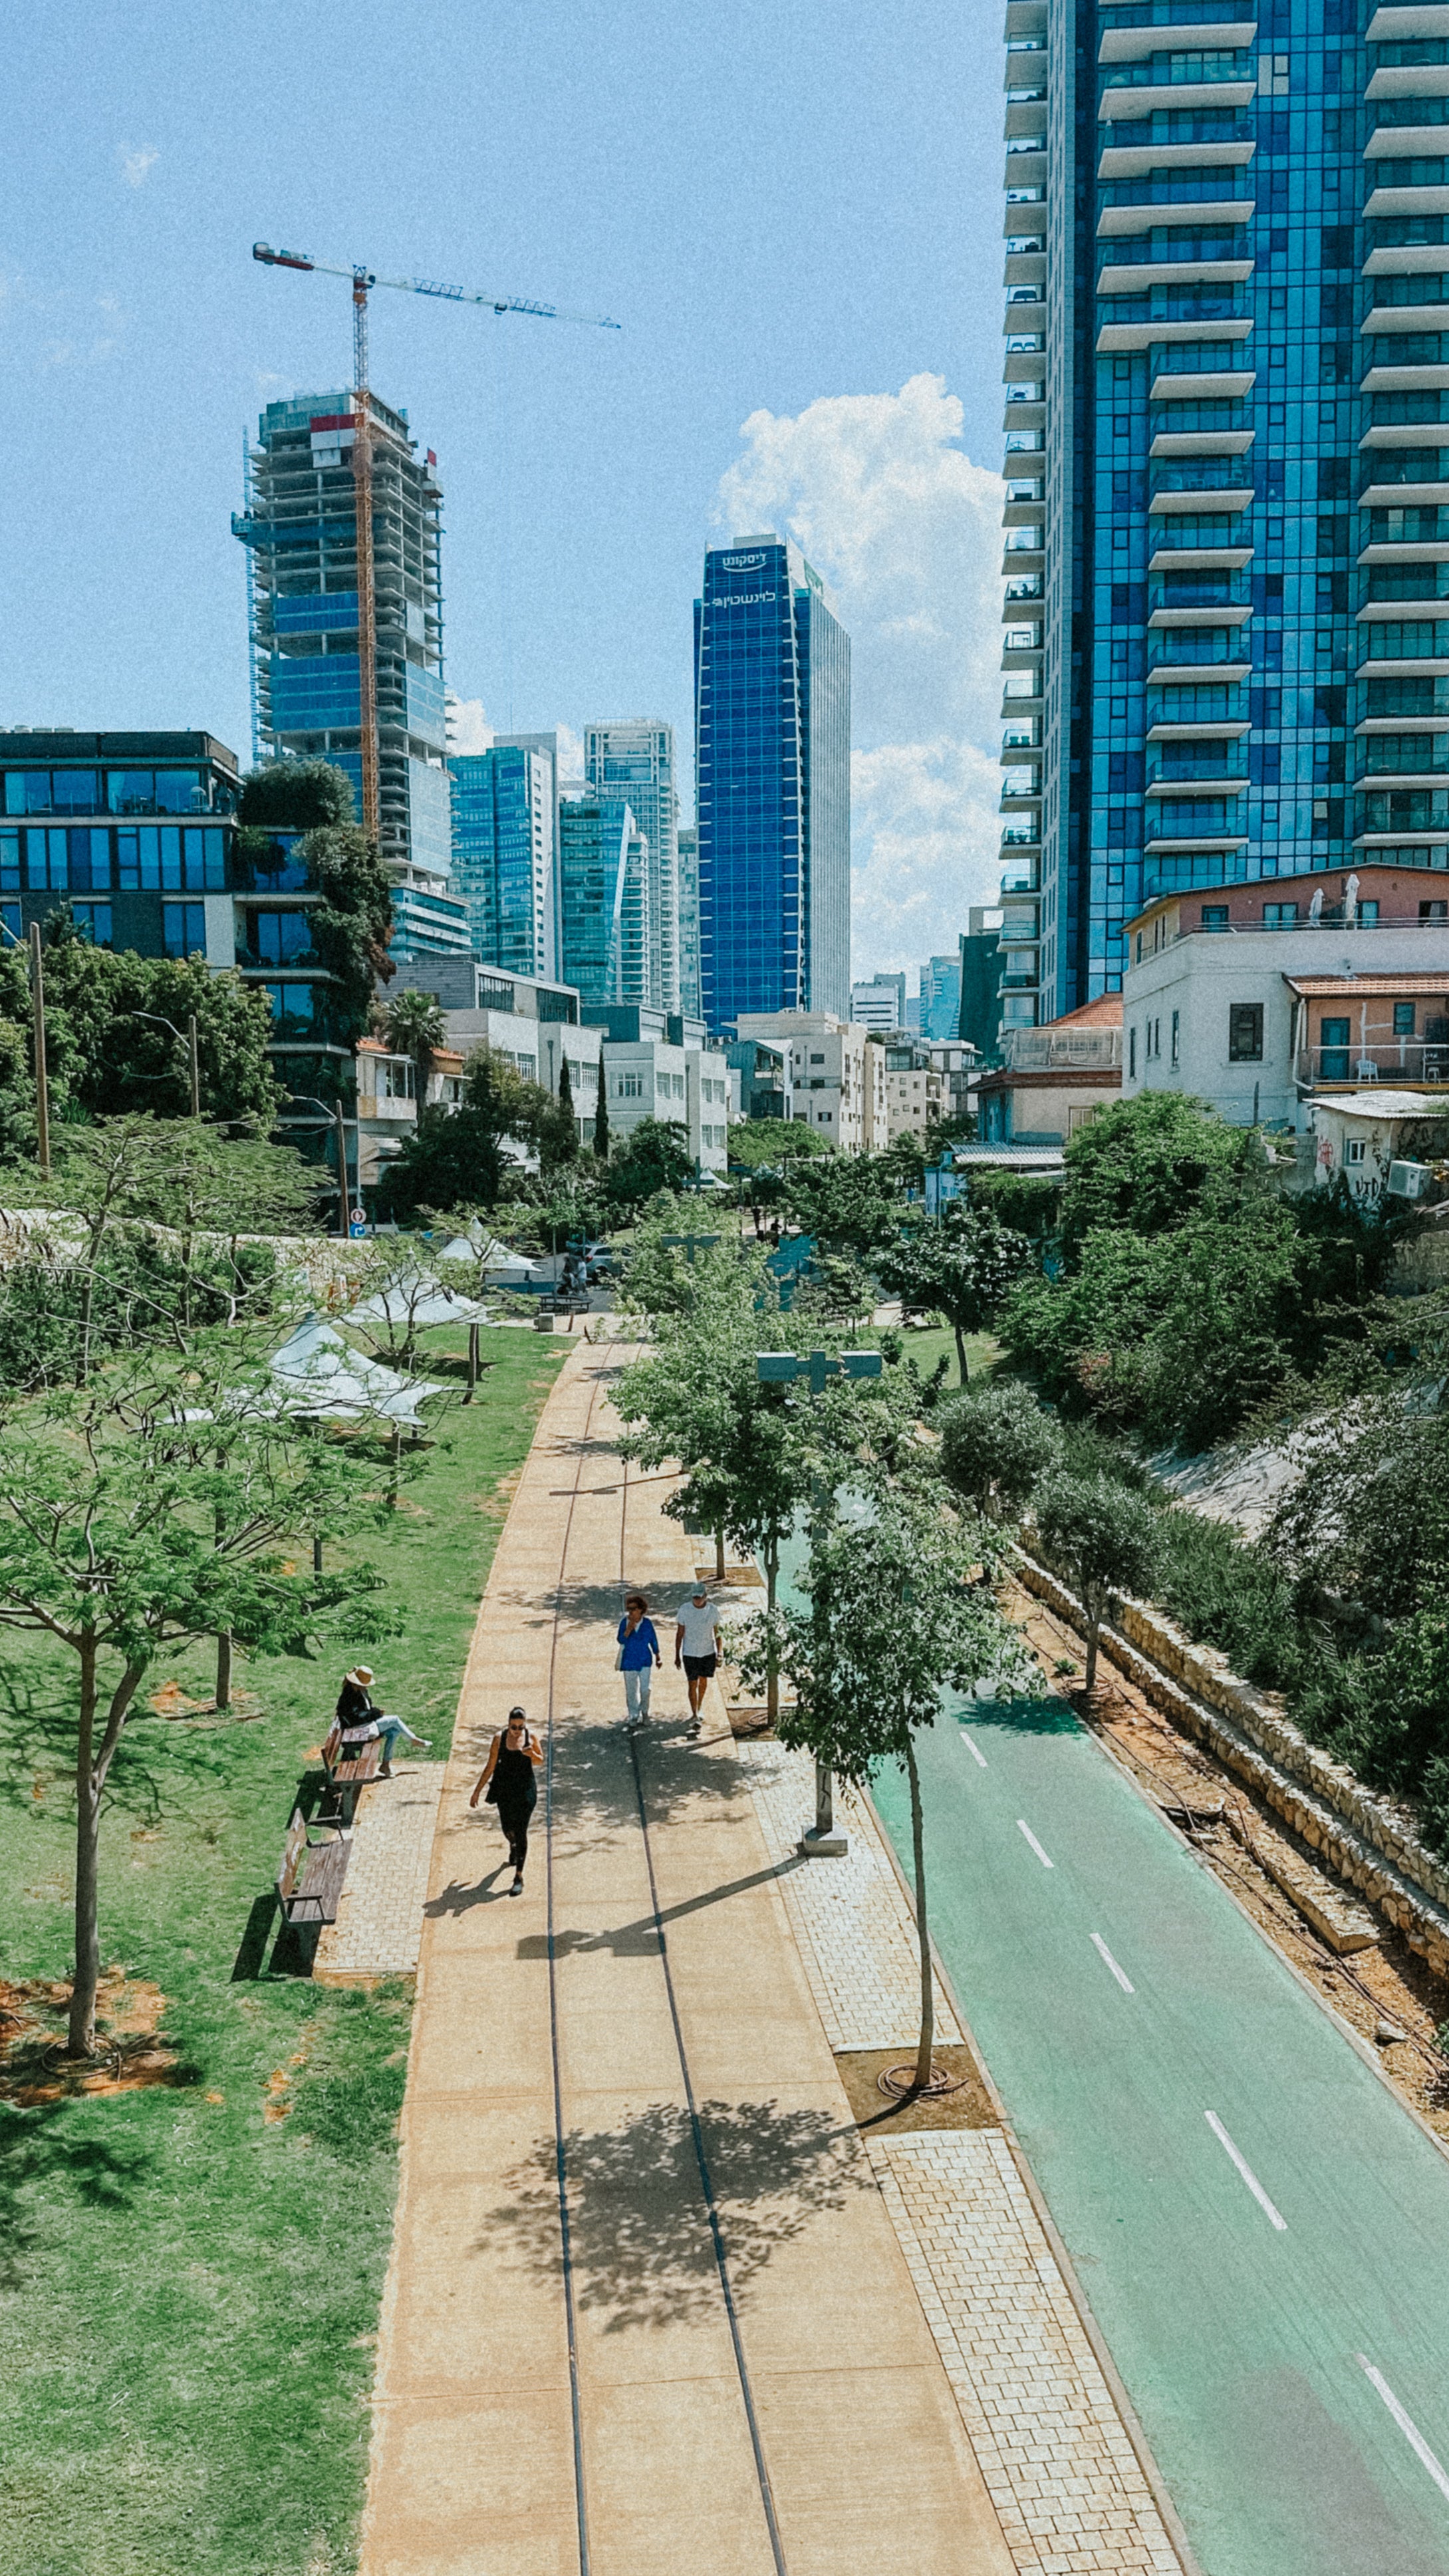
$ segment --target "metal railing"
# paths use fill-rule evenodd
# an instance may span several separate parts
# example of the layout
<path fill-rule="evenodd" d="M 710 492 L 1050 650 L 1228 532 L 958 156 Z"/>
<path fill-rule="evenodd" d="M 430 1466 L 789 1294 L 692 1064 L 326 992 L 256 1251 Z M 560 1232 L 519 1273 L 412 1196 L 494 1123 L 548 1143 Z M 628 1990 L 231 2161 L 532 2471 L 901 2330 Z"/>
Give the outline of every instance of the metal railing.
<path fill-rule="evenodd" d="M 1383 1082 L 1393 1087 L 1449 1084 L 1449 1039 L 1384 1035 L 1382 1031 L 1365 1039 L 1356 1031 L 1349 1045 L 1333 1044 L 1299 1048 L 1295 1060 L 1295 1080 L 1304 1087 L 1353 1087 Z"/>
<path fill-rule="evenodd" d="M 1120 1028 L 1076 1030 L 1043 1028 L 1028 1030 L 1003 1030 L 999 1046 L 1003 1065 L 1007 1070 L 1109 1070 L 1120 1068 L 1122 1060 L 1122 1033 Z"/>

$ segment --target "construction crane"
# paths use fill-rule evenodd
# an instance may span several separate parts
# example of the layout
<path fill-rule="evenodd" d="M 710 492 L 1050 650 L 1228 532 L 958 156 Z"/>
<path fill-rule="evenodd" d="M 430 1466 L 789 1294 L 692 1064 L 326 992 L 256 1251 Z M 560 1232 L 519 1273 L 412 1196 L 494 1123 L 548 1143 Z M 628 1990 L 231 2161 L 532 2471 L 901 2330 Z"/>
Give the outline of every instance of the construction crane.
<path fill-rule="evenodd" d="M 253 245 L 253 259 L 268 266 L 348 277 L 352 284 L 354 407 L 353 438 L 359 638 L 360 723 L 364 830 L 375 843 L 380 840 L 381 815 L 377 710 L 376 625 L 373 564 L 371 426 L 368 355 L 368 297 L 377 286 L 490 308 L 497 315 L 516 313 L 616 330 L 622 326 L 607 317 L 579 313 L 538 301 L 471 290 L 446 283 L 415 278 L 381 278 L 363 266 L 330 263 L 258 242 Z"/>

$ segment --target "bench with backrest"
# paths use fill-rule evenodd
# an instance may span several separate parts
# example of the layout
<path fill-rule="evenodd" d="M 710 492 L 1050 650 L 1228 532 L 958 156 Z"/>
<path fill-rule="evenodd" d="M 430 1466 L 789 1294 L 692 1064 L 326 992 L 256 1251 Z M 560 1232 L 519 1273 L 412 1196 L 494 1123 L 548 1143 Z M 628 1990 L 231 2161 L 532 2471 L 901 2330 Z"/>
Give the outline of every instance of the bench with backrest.
<path fill-rule="evenodd" d="M 275 1888 L 286 1924 L 329 1924 L 334 1922 L 351 1852 L 351 1841 L 341 1833 L 330 1833 L 325 1840 L 313 1840 L 299 1809 L 294 1809 L 277 1875 Z"/>
<path fill-rule="evenodd" d="M 358 1791 L 377 1777 L 383 1757 L 383 1739 L 368 1733 L 368 1725 L 346 1730 L 335 1717 L 321 1748 L 320 1757 L 340 1818 L 350 1824 L 354 1815 Z"/>

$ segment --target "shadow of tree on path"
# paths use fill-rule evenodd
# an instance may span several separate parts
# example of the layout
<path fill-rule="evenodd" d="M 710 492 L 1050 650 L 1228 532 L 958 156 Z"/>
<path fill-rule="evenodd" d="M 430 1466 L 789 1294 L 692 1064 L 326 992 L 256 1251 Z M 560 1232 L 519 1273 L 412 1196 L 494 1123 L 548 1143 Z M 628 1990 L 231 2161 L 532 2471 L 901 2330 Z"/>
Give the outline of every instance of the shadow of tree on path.
<path fill-rule="evenodd" d="M 720 2297 L 717 2267 L 689 2113 L 679 2105 L 655 2103 L 613 2129 L 567 2132 L 565 2150 L 575 2294 L 581 2307 L 606 2315 L 606 2331 L 693 2320 L 716 2310 Z M 874 2181 L 852 2126 L 843 2131 L 823 2108 L 782 2109 L 768 2100 L 742 2103 L 706 2102 L 699 2115 L 733 2291 L 742 2304 L 775 2251 Z M 536 2274 L 557 2279 L 562 2268 L 554 2142 L 547 2139 L 508 2177 L 516 2196 L 490 2213 L 487 2252 L 512 2240 L 518 2259 Z"/>

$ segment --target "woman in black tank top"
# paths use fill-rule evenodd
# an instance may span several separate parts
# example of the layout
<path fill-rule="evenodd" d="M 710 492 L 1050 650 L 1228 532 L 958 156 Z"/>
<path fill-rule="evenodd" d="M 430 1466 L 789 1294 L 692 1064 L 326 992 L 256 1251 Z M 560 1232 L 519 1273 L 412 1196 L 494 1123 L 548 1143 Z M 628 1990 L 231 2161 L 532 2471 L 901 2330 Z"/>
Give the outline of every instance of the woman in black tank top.
<path fill-rule="evenodd" d="M 528 1728 L 524 1709 L 516 1706 L 509 1714 L 506 1730 L 494 1736 L 486 1764 L 469 1801 L 475 1808 L 480 1798 L 495 1805 L 508 1842 L 509 1858 L 515 1873 L 509 1894 L 522 1894 L 530 1818 L 537 1799 L 536 1771 L 544 1759 L 541 1745 Z"/>

